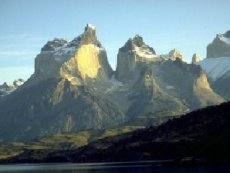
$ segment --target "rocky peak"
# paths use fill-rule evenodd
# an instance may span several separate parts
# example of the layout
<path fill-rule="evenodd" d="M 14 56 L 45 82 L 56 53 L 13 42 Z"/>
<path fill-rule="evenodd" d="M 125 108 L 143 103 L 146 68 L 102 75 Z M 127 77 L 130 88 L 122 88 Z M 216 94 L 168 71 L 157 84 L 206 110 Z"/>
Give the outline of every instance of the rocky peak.
<path fill-rule="evenodd" d="M 207 47 L 207 58 L 211 58 L 226 57 L 230 57 L 230 31 L 225 32 L 227 33 L 221 34 L 217 34 L 215 38 Z"/>
<path fill-rule="evenodd" d="M 228 31 L 222 35 L 224 35 L 224 37 L 230 38 L 230 30 Z"/>
<path fill-rule="evenodd" d="M 84 33 L 82 34 L 80 43 L 83 45 L 84 44 L 93 44 L 99 47 L 101 47 L 101 43 L 98 40 L 96 34 L 96 29 L 93 25 L 89 24 L 87 24 L 85 28 Z"/>
<path fill-rule="evenodd" d="M 158 61 L 159 59 L 154 49 L 146 44 L 145 43 L 140 35 L 136 35 L 131 40 L 131 38 L 126 42 L 124 46 L 120 48 L 118 54 L 117 61 L 116 78 L 121 81 L 124 82 L 133 81 L 135 77 L 136 79 L 137 77 L 138 72 L 139 74 L 138 66 L 142 64 L 142 63 L 147 64 L 154 61 Z"/>
<path fill-rule="evenodd" d="M 141 49 L 141 51 L 148 51 L 149 54 L 153 54 L 154 56 L 156 54 L 155 50 L 151 47 L 145 44 L 145 42 L 144 42 L 142 37 L 141 36 L 137 34 L 138 35 L 136 35 L 132 38 L 128 39 L 128 40 L 123 47 L 122 47 L 118 50 L 124 52 L 131 51 L 138 52 L 139 49 Z"/>
<path fill-rule="evenodd" d="M 142 37 L 141 36 L 137 34 L 138 35 L 134 35 L 136 36 L 132 39 L 133 44 L 134 44 L 139 47 L 144 46 L 142 45 L 146 45 L 145 44 Z"/>
<path fill-rule="evenodd" d="M 13 83 L 5 82 L 1 85 L 0 86 L 0 97 L 7 95 L 12 92 L 20 86 L 24 84 L 25 81 L 22 79 L 16 79 L 18 80 L 14 80 Z"/>
<path fill-rule="evenodd" d="M 67 46 L 70 47 L 79 47 L 80 45 L 81 43 L 81 45 L 88 44 L 93 44 L 99 47 L 102 47 L 100 42 L 98 40 L 96 34 L 96 27 L 90 24 L 87 24 L 85 28 L 83 33 L 72 40 Z"/>
<path fill-rule="evenodd" d="M 184 61 L 184 59 L 185 59 L 183 54 L 177 49 L 174 48 L 174 49 L 170 51 L 168 55 L 169 55 L 169 59 L 173 60 L 174 61 L 177 59 L 182 60 L 180 61 Z"/>
<path fill-rule="evenodd" d="M 98 40 L 96 34 L 96 28 L 89 24 L 88 23 L 84 30 L 84 32 L 70 42 L 63 39 L 54 39 L 53 41 L 49 41 L 42 49 L 42 52 L 36 57 L 35 62 L 35 70 L 34 79 L 37 81 L 43 80 L 49 78 L 64 78 L 71 82 L 72 84 L 76 85 L 81 83 L 87 79 L 92 78 L 96 79 L 103 78 L 107 78 L 111 76 L 112 70 L 108 62 L 106 52 Z"/>
<path fill-rule="evenodd" d="M 194 55 L 193 53 L 192 60 L 192 64 L 199 64 L 199 63 L 201 60 L 201 58 L 199 54 L 195 53 Z"/>
<path fill-rule="evenodd" d="M 224 102 L 224 99 L 213 91 L 212 88 L 211 88 L 206 75 L 205 72 L 201 71 L 199 77 L 194 81 L 193 88 L 194 95 L 195 95 L 200 103 L 201 107 L 206 107 L 207 105 L 211 105 L 218 104 Z"/>
<path fill-rule="evenodd" d="M 57 38 L 53 39 L 55 40 L 49 41 L 45 44 L 41 50 L 42 51 L 54 51 L 58 48 L 62 47 L 68 44 L 68 41 L 65 39 Z"/>

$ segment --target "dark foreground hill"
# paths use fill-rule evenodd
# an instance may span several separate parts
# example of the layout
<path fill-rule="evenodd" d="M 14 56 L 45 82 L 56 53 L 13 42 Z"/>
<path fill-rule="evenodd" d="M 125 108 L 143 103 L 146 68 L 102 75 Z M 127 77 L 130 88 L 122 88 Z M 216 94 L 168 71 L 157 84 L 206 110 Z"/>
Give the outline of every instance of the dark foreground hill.
<path fill-rule="evenodd" d="M 16 157 L 7 161 L 12 162 L 64 162 L 68 161 L 75 162 L 94 162 L 117 161 L 146 160 L 161 160 L 163 159 L 201 161 L 210 162 L 229 162 L 230 160 L 230 111 L 230 102 L 215 106 L 213 106 L 192 112 L 179 118 L 175 118 L 156 128 L 149 128 L 135 131 L 130 133 L 98 140 L 75 150 L 68 149 L 66 150 L 61 150 L 53 152 L 45 150 L 28 150 Z"/>

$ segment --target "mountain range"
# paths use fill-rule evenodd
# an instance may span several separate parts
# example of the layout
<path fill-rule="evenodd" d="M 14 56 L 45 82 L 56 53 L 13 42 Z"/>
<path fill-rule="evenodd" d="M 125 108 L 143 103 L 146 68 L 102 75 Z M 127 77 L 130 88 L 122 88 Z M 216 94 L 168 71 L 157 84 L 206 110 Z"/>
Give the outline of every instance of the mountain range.
<path fill-rule="evenodd" d="M 194 54 L 193 61 L 190 65 L 184 61 L 184 56 L 179 50 L 175 49 L 171 50 L 168 54 L 158 55 L 155 50 L 144 42 L 142 37 L 137 35 L 130 39 L 119 49 L 117 59 L 117 66 L 114 72 L 108 61 L 106 51 L 96 36 L 96 28 L 88 23 L 83 33 L 71 41 L 56 38 L 48 42 L 41 48 L 41 52 L 35 57 L 35 72 L 25 83 L 9 94 L 6 95 L 0 99 L 0 127 L 1 125 L 0 137 L 2 141 L 26 141 L 43 136 L 69 132 L 75 132 L 92 129 L 97 130 L 101 130 L 109 128 L 128 126 L 136 127 L 157 126 L 174 117 L 201 108 L 222 103 L 230 98 L 228 90 L 230 75 L 230 70 L 225 68 L 230 66 L 225 62 L 230 59 L 229 50 L 229 31 L 224 34 L 218 35 L 214 40 L 207 48 L 207 58 L 201 62 L 198 55 Z M 216 77 L 217 72 L 215 70 L 218 68 L 223 72 Z M 219 63 L 223 64 L 223 68 L 218 65 Z"/>

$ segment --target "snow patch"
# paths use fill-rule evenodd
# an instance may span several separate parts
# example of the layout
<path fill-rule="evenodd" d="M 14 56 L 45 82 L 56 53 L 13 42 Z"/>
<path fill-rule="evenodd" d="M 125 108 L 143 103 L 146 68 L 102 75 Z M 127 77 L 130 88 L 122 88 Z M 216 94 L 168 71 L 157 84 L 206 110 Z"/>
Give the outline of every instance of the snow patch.
<path fill-rule="evenodd" d="M 76 48 L 74 47 L 68 47 L 64 46 L 66 47 L 57 48 L 55 49 L 55 53 L 53 54 L 58 55 L 69 54 L 73 54 L 76 50 Z"/>
<path fill-rule="evenodd" d="M 222 35 L 218 35 L 219 39 L 227 44 L 230 44 L 230 39 L 226 37 L 225 37 Z"/>
<path fill-rule="evenodd" d="M 96 30 L 96 27 L 93 25 L 88 23 L 87 26 L 88 27 L 94 30 Z"/>
<path fill-rule="evenodd" d="M 207 73 L 208 77 L 212 79 L 214 81 L 226 74 L 230 72 L 230 57 L 221 57 L 217 58 L 207 58 L 202 61 L 199 63 L 204 71 Z"/>
<path fill-rule="evenodd" d="M 156 55 L 155 55 L 147 49 L 145 49 L 135 46 L 135 51 L 138 56 L 148 59 L 151 59 L 156 57 Z"/>

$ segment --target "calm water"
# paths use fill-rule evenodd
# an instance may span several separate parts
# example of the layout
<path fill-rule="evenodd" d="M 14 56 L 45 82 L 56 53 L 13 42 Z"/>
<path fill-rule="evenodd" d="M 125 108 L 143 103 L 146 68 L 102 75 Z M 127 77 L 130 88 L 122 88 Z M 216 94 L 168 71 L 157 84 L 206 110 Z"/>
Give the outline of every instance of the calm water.
<path fill-rule="evenodd" d="M 184 168 L 165 168 L 158 166 L 158 163 L 146 162 L 136 162 L 134 163 L 125 162 L 121 163 L 111 163 L 89 164 L 30 164 L 8 165 L 0 165 L 0 172 L 9 173 L 230 173 L 230 166 L 226 167 L 222 166 L 223 167 L 217 166 L 202 167 Z"/>

